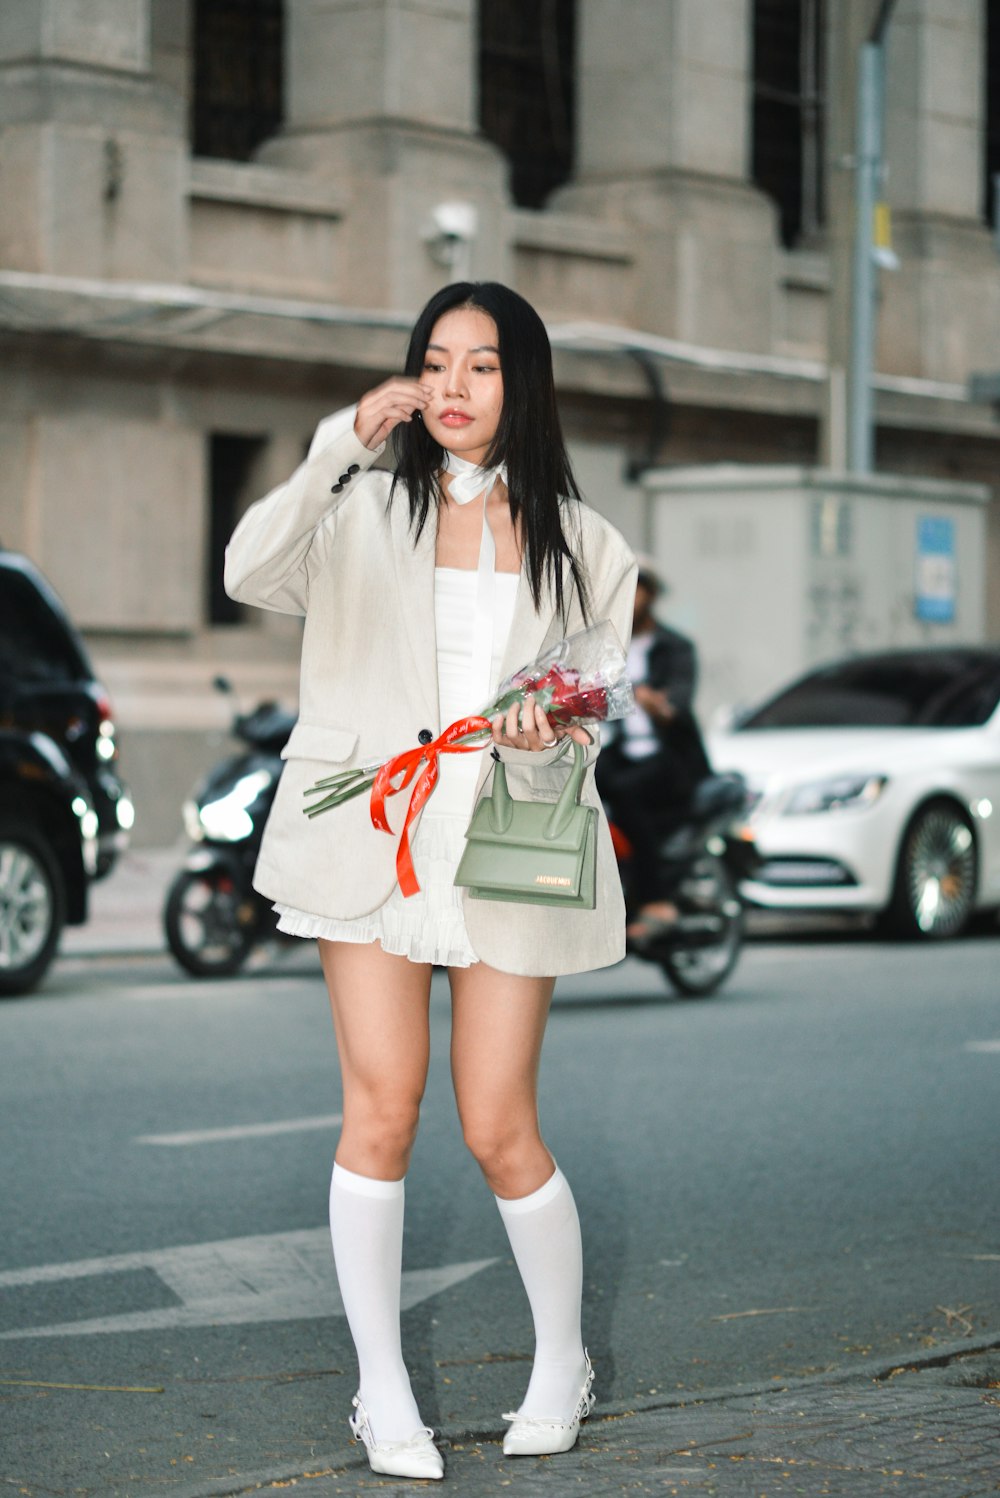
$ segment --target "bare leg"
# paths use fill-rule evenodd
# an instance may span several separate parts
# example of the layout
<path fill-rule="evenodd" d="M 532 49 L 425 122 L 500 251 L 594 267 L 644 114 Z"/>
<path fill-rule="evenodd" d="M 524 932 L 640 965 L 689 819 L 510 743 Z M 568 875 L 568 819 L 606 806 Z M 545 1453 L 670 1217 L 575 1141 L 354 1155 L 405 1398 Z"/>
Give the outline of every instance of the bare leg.
<path fill-rule="evenodd" d="M 402 1356 L 400 1330 L 400 1290 L 405 1176 L 415 1135 L 428 1066 L 430 967 L 383 953 L 381 946 L 319 941 L 320 956 L 331 1000 L 343 1084 L 344 1120 L 330 1191 L 331 1234 L 340 1290 L 359 1361 L 359 1396 L 368 1414 L 374 1439 L 381 1443 L 407 1441 L 423 1427 Z"/>
<path fill-rule="evenodd" d="M 467 968 L 449 970 L 453 1004 L 451 1059 L 454 1088 L 465 1141 L 477 1160 L 491 1189 L 499 1197 L 520 1198 L 542 1186 L 553 1174 L 554 1162 L 539 1133 L 537 1090 L 540 1055 L 554 983 L 552 978 L 528 978 L 502 973 L 481 962 Z"/>
<path fill-rule="evenodd" d="M 332 1009 L 343 1088 L 343 1124 L 336 1154 L 337 1163 L 359 1174 L 386 1180 L 398 1180 L 405 1175 L 415 1138 L 429 1059 L 429 1022 L 430 966 L 384 953 L 378 944 L 355 944 L 320 940 L 318 944 Z"/>
<path fill-rule="evenodd" d="M 581 1334 L 582 1252 L 579 1223 L 571 1190 L 541 1139 L 538 1120 L 537 1085 L 541 1046 L 555 980 L 507 975 L 482 964 L 450 973 L 453 1000 L 452 1071 L 464 1136 L 494 1192 L 530 1303 L 535 1331 L 535 1357 L 530 1383 L 520 1412 L 528 1417 L 570 1420 L 579 1400 L 587 1369 Z"/>

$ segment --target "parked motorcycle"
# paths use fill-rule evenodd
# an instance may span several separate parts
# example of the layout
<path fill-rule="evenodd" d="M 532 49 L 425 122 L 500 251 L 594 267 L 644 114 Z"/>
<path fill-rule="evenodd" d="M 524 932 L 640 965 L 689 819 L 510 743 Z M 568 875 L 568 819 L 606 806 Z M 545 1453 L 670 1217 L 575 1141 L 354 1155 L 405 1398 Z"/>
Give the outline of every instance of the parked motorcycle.
<path fill-rule="evenodd" d="M 707 997 L 721 987 L 738 962 L 744 935 L 744 908 L 739 886 L 755 869 L 759 856 L 743 820 L 747 799 L 746 782 L 738 774 L 709 775 L 695 788 L 688 820 L 665 837 L 659 851 L 664 887 L 679 912 L 677 921 L 631 949 L 636 956 L 659 965 L 673 988 L 684 997 Z M 612 823 L 612 835 L 628 900 L 628 862 L 630 851 L 625 836 Z"/>
<path fill-rule="evenodd" d="M 236 710 L 231 732 L 245 747 L 217 763 L 194 789 L 183 810 L 185 827 L 193 846 L 168 889 L 164 909 L 165 935 L 172 954 L 186 971 L 201 977 L 226 976 L 237 972 L 253 950 L 266 940 L 287 940 L 277 930 L 271 904 L 254 890 L 251 882 L 261 839 L 283 763 L 279 755 L 297 719 L 273 702 L 263 702 L 246 715 Z M 215 688 L 231 695 L 234 689 L 225 677 L 216 677 Z"/>

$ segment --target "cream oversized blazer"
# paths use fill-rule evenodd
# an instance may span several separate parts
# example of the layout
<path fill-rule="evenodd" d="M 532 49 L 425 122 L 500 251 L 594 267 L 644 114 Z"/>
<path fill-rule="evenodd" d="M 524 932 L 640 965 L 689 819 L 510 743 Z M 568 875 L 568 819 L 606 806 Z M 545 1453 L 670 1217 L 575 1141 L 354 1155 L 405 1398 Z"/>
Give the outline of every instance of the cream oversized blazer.
<path fill-rule="evenodd" d="M 318 915 L 351 920 L 383 905 L 394 885 L 396 849 L 409 792 L 387 800 L 394 837 L 372 827 L 367 794 L 311 819 L 304 816 L 304 792 L 317 779 L 356 765 L 378 762 L 415 745 L 422 729 L 440 733 L 434 600 L 436 522 L 433 510 L 415 545 L 405 493 L 399 492 L 387 510 L 391 474 L 368 470 L 380 454 L 363 446 L 342 412 L 320 424 L 305 462 L 286 483 L 248 509 L 226 549 L 225 587 L 232 598 L 248 604 L 305 617 L 298 721 L 282 754 L 286 762 L 263 838 L 253 884 L 266 898 Z M 624 956 L 624 904 L 609 830 L 592 782 L 597 746 L 592 747 L 583 796 L 599 808 L 596 910 L 585 911 L 464 899 L 470 944 L 480 959 L 505 972 L 536 976 L 566 974 L 612 964 Z M 592 622 L 610 617 L 626 646 L 631 627 L 636 571 L 633 555 L 618 532 L 590 508 L 566 503 L 566 537 L 589 577 Z M 526 576 L 521 573 L 501 678 L 533 660 L 541 649 L 585 625 L 575 593 L 565 623 L 547 590 L 536 612 Z M 516 797 L 553 801 L 565 781 L 567 762 L 554 751 L 502 751 Z M 479 785 L 488 778 L 493 762 L 484 750 Z"/>

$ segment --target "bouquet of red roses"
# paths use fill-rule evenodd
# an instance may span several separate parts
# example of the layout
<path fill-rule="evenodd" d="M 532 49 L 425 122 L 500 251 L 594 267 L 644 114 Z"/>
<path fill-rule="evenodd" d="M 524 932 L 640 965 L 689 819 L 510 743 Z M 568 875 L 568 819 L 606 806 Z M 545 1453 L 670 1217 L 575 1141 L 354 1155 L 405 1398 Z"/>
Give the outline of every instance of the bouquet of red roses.
<path fill-rule="evenodd" d="M 303 810 L 310 818 L 370 789 L 372 822 L 378 829 L 391 832 L 385 813 L 385 798 L 404 790 L 416 779 L 403 828 L 397 858 L 397 876 L 404 896 L 419 890 L 409 852 L 409 827 L 428 799 L 437 782 L 439 754 L 480 750 L 492 741 L 492 719 L 532 694 L 555 726 L 566 727 L 625 718 L 635 705 L 623 648 L 611 621 L 604 621 L 561 640 L 502 682 L 495 698 L 481 713 L 453 722 L 432 742 L 406 750 L 381 763 L 357 767 L 315 782 L 304 794 L 320 798 Z"/>

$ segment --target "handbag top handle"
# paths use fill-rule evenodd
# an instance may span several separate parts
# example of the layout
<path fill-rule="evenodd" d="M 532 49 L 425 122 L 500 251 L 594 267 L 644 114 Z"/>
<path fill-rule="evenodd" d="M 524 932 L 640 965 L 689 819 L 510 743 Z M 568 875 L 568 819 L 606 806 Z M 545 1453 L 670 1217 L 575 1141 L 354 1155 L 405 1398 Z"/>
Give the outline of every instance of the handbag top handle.
<path fill-rule="evenodd" d="M 543 837 L 554 839 L 562 833 L 580 799 L 586 767 L 586 751 L 582 745 L 573 739 L 574 761 L 565 785 L 546 822 L 543 831 Z M 508 789 L 504 764 L 501 758 L 496 756 L 491 798 L 490 823 L 495 832 L 504 833 L 510 825 L 513 814 L 513 800 Z M 556 759 L 566 752 L 564 747 Z"/>

